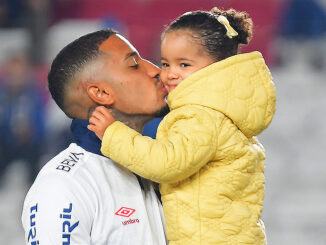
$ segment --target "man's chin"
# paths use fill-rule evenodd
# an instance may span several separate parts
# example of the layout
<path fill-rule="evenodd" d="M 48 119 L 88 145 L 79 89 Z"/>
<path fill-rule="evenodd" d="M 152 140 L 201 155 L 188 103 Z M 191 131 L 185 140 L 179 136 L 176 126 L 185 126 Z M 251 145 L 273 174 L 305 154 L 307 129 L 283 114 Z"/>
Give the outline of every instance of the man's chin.
<path fill-rule="evenodd" d="M 170 110 L 169 109 L 168 105 L 166 105 L 162 107 L 157 111 L 152 114 L 153 117 L 163 117 L 168 114 Z"/>

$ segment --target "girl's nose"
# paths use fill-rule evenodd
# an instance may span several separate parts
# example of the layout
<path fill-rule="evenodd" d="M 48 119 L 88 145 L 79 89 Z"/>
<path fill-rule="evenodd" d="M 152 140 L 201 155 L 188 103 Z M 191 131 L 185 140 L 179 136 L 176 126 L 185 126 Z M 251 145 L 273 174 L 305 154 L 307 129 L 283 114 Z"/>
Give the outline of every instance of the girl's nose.
<path fill-rule="evenodd" d="M 176 79 L 178 78 L 178 74 L 172 70 L 171 69 L 167 72 L 167 76 L 169 80 Z"/>

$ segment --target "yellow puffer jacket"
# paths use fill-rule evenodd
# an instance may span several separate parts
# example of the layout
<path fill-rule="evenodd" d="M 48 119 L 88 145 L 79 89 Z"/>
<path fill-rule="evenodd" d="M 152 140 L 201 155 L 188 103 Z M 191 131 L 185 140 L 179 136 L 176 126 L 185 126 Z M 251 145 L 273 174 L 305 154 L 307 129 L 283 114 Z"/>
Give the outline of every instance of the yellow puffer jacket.
<path fill-rule="evenodd" d="M 163 120 L 159 126 L 156 141 L 143 136 L 119 122 L 115 122 L 106 130 L 102 145 L 103 154 L 143 177 L 159 182 L 166 219 L 167 235 L 170 245 L 231 244 L 266 244 L 264 225 L 260 219 L 264 195 L 264 149 L 254 137 L 260 133 L 269 125 L 275 112 L 276 95 L 271 75 L 260 53 L 254 52 L 234 56 L 211 65 L 193 74 L 183 81 L 168 95 L 168 101 L 171 111 Z"/>

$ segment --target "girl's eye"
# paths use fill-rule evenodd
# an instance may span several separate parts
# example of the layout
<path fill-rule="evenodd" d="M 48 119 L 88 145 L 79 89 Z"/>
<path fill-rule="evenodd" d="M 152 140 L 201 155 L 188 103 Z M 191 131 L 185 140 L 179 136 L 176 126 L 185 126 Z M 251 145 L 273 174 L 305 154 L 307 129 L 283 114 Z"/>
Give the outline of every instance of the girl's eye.
<path fill-rule="evenodd" d="M 164 66 L 165 68 L 170 66 L 169 65 L 168 63 L 163 63 L 161 64 L 163 68 Z"/>
<path fill-rule="evenodd" d="M 180 66 L 184 68 L 185 67 L 191 66 L 189 64 L 185 63 L 181 63 Z"/>

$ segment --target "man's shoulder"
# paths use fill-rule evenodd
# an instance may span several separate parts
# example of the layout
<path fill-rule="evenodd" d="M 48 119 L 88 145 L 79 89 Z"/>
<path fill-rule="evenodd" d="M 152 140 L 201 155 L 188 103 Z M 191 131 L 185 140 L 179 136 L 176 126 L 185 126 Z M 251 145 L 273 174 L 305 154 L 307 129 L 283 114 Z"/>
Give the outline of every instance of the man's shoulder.
<path fill-rule="evenodd" d="M 48 241 L 49 236 L 54 237 L 58 239 L 62 239 L 67 231 L 65 224 L 82 229 L 78 224 L 82 223 L 85 228 L 90 229 L 96 208 L 97 197 L 90 189 L 87 178 L 78 173 L 84 166 L 87 161 L 89 153 L 75 144 L 72 144 L 49 161 L 42 169 L 27 194 L 24 202 L 22 214 L 22 222 L 26 232 L 27 240 L 31 238 L 44 239 Z M 83 234 L 76 234 L 81 237 Z M 70 233 L 72 229 L 68 228 Z M 35 233 L 30 235 L 31 231 Z"/>
<path fill-rule="evenodd" d="M 90 152 L 85 151 L 84 149 L 73 143 L 69 147 L 62 151 L 54 157 L 47 162 L 42 168 L 32 186 L 29 191 L 28 196 L 34 196 L 34 194 L 42 197 L 42 193 L 46 193 L 50 190 L 55 193 L 58 192 L 62 193 L 75 192 L 78 187 L 76 186 L 83 186 L 87 185 L 88 180 L 84 175 L 96 175 L 93 173 L 88 173 L 93 170 L 88 165 L 96 166 L 100 161 L 93 157 Z"/>
<path fill-rule="evenodd" d="M 44 165 L 33 184 L 27 193 L 24 204 L 24 210 L 37 203 L 41 206 L 49 208 L 56 208 L 66 204 L 83 202 L 89 205 L 97 200 L 91 190 L 94 188 L 94 181 L 91 181 L 92 178 L 97 178 L 97 173 L 91 172 L 93 168 L 88 167 L 91 165 L 97 165 L 102 162 L 99 155 L 99 161 L 95 155 L 87 151 L 75 144 L 71 144 L 68 148 L 64 150 L 54 157 Z"/>
<path fill-rule="evenodd" d="M 104 182 L 113 181 L 112 175 L 121 175 L 121 172 L 129 172 L 116 164 L 110 159 L 106 157 L 89 152 L 72 142 L 69 147 L 59 153 L 45 164 L 39 173 L 31 189 L 38 190 L 49 188 L 61 188 L 58 186 L 66 186 L 66 189 L 73 189 L 78 186 L 84 188 L 101 188 Z M 90 187 L 91 184 L 94 187 Z"/>
<path fill-rule="evenodd" d="M 84 149 L 73 143 L 69 145 L 69 147 L 62 151 L 46 163 L 40 172 L 40 176 L 45 175 L 43 174 L 54 173 L 60 174 L 62 173 L 68 175 L 74 175 L 76 171 L 80 168 L 87 162 L 87 158 L 89 157 L 89 152 L 85 151 Z"/>
<path fill-rule="evenodd" d="M 88 157 L 88 152 L 83 149 L 75 144 L 71 144 L 69 147 L 62 151 L 46 163 L 42 168 L 33 184 L 28 193 L 27 197 L 35 194 L 41 197 L 45 193 L 49 191 L 53 192 L 57 190 L 64 191 L 72 189 L 72 185 L 82 181 L 78 180 L 78 172 L 85 164 Z"/>

